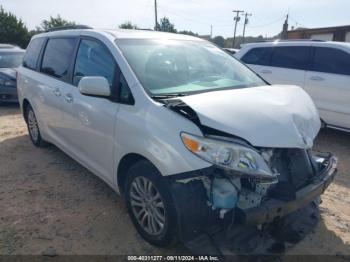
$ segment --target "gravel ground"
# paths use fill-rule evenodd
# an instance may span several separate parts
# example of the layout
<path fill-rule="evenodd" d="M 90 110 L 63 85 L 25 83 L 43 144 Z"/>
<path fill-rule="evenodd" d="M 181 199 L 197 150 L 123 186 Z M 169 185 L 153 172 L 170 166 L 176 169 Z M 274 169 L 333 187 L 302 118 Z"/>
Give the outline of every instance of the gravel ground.
<path fill-rule="evenodd" d="M 15 254 L 19 255 L 30 254 L 43 255 L 85 254 L 103 255 L 118 254 L 180 254 L 188 251 L 180 244 L 169 249 L 159 249 L 148 244 L 140 238 L 130 221 L 122 201 L 106 184 L 54 146 L 42 149 L 35 148 L 31 143 L 22 117 L 17 106 L 0 105 L 0 254 Z M 323 130 L 317 139 L 315 149 L 321 151 L 331 151 L 339 157 L 339 171 L 336 179 L 323 196 L 320 208 L 321 214 L 321 219 L 319 223 L 310 234 L 300 242 L 287 250 L 287 254 L 321 254 L 350 255 L 350 134 L 329 130 Z"/>

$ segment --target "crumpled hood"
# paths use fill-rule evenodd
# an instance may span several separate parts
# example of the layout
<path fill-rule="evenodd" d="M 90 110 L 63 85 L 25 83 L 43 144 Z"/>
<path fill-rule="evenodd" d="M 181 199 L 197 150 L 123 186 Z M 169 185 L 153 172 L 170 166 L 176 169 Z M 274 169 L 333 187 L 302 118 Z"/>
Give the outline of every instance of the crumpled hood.
<path fill-rule="evenodd" d="M 16 69 L 10 68 L 0 68 L 0 74 L 6 75 L 8 77 L 12 79 L 16 79 L 16 71 L 17 73 Z"/>
<path fill-rule="evenodd" d="M 308 148 L 312 147 L 314 139 L 318 133 L 321 126 L 320 119 L 316 108 L 313 102 L 307 93 L 299 87 L 295 86 L 272 85 L 274 86 L 268 86 L 211 92 L 182 97 L 180 99 L 196 112 L 202 124 L 209 127 L 243 138 L 255 146 L 260 147 L 291 148 Z"/>

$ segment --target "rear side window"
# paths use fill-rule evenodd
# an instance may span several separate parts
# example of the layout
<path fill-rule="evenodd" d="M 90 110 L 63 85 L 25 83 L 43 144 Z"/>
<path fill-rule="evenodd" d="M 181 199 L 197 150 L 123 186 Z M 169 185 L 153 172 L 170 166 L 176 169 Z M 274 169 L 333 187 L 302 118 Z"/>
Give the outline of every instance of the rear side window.
<path fill-rule="evenodd" d="M 36 70 L 37 63 L 39 58 L 42 47 L 45 40 L 45 38 L 37 38 L 32 40 L 27 48 L 26 54 L 25 54 L 23 62 L 23 66 L 30 69 Z"/>
<path fill-rule="evenodd" d="M 116 68 L 116 64 L 113 57 L 109 51 L 102 43 L 92 40 L 83 39 L 80 44 L 76 60 L 73 77 L 73 81 L 74 85 L 78 85 L 81 78 L 85 76 L 102 76 L 106 78 L 111 86 L 113 85 Z"/>
<path fill-rule="evenodd" d="M 249 51 L 243 56 L 241 60 L 245 63 L 247 64 L 260 65 L 264 65 L 268 66 L 269 65 L 272 52 L 272 48 L 268 47 L 264 48 L 254 48 Z"/>
<path fill-rule="evenodd" d="M 45 50 L 42 62 L 41 71 L 42 72 L 60 79 L 66 79 L 69 71 L 69 66 L 73 56 L 74 48 L 76 40 L 72 38 L 62 39 L 50 39 L 47 44 Z"/>
<path fill-rule="evenodd" d="M 285 47 L 275 47 L 271 60 L 271 66 L 278 67 L 294 69 L 305 70 L 308 68 L 310 51 L 310 47 L 304 46 L 287 46 Z"/>
<path fill-rule="evenodd" d="M 315 47 L 314 59 L 311 70 L 314 71 L 320 72 L 337 74 L 350 75 L 350 54 L 338 49 L 321 47 Z"/>

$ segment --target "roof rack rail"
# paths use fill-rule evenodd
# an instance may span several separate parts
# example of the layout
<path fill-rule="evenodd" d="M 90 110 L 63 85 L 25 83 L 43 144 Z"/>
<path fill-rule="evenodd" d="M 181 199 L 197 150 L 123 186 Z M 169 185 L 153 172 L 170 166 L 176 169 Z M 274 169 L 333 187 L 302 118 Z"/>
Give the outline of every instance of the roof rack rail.
<path fill-rule="evenodd" d="M 298 41 L 305 41 L 320 42 L 325 42 L 324 40 L 314 39 L 279 39 L 276 41 L 283 42 Z"/>
<path fill-rule="evenodd" d="M 47 30 L 46 31 L 46 32 L 59 31 L 63 30 L 78 29 L 93 29 L 92 27 L 85 25 L 69 25 L 71 26 L 66 26 L 54 27 Z"/>
<path fill-rule="evenodd" d="M 325 42 L 324 40 L 314 39 L 274 39 L 276 40 L 273 39 L 269 40 L 263 40 L 258 42 L 304 42 L 302 41 L 307 42 L 309 41 L 314 42 Z"/>

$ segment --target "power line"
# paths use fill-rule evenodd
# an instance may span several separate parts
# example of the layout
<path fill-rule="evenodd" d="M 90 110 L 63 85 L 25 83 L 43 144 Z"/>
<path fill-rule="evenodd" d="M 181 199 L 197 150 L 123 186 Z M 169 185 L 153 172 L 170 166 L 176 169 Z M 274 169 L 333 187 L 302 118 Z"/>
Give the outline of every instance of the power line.
<path fill-rule="evenodd" d="M 222 27 L 232 27 L 232 24 L 213 24 L 209 22 L 205 22 L 197 19 L 193 19 L 192 17 L 185 16 L 187 15 L 180 14 L 174 11 L 164 7 L 158 3 L 157 8 L 166 12 L 170 14 L 181 18 L 191 22 L 207 26 L 208 27 L 212 26 L 215 27 L 219 28 Z M 249 28 L 259 28 L 266 27 L 279 22 L 285 18 L 284 16 L 282 17 L 281 17 L 268 23 L 259 25 L 249 25 Z M 212 21 L 212 19 L 208 19 L 208 21 Z"/>
<path fill-rule="evenodd" d="M 303 27 L 308 27 L 300 23 L 292 17 L 290 15 L 289 17 L 290 19 L 295 22 L 297 26 L 299 25 Z"/>
<path fill-rule="evenodd" d="M 181 15 L 176 12 L 175 12 L 164 7 L 158 4 L 158 8 L 171 14 L 184 19 L 198 24 L 202 24 L 208 26 L 214 25 L 212 26 L 215 27 L 230 27 L 233 25 L 231 24 L 213 24 L 209 22 L 204 22 L 197 19 L 194 19 L 189 17 L 182 14 Z M 213 19 L 213 18 L 209 18 L 205 20 L 212 21 Z"/>
<path fill-rule="evenodd" d="M 171 14 L 177 16 L 186 20 L 194 22 L 199 24 L 208 25 L 206 26 L 210 25 L 209 23 L 205 23 L 198 20 L 193 19 L 182 15 L 180 15 L 163 7 L 159 5 L 158 4 L 158 8 Z"/>
<path fill-rule="evenodd" d="M 268 23 L 260 25 L 252 26 L 249 27 L 252 28 L 258 28 L 265 27 L 270 25 L 275 24 L 279 22 L 280 22 L 280 21 L 285 19 L 285 16 L 281 17 L 280 18 Z"/>

